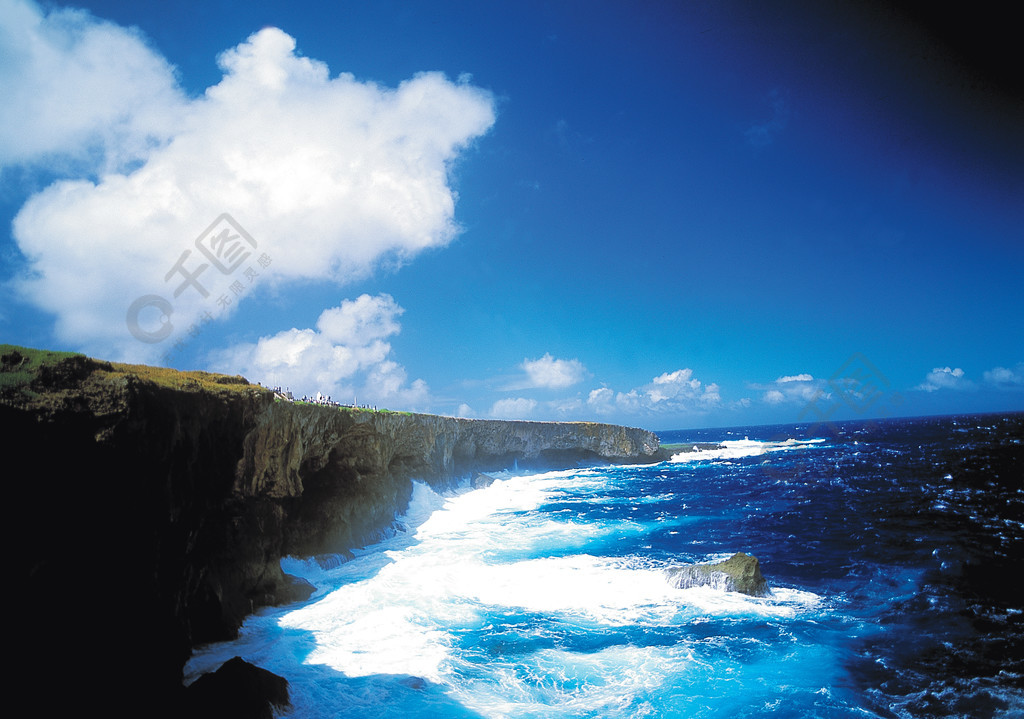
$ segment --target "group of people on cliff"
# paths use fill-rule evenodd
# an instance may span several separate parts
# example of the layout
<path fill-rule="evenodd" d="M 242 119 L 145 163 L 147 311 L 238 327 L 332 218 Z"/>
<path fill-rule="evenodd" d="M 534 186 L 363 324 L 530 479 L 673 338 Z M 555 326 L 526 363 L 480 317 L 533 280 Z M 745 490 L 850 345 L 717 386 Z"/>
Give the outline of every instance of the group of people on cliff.
<path fill-rule="evenodd" d="M 378 410 L 375 405 L 361 405 L 354 403 L 341 403 L 333 400 L 330 395 L 324 395 L 318 391 L 314 397 L 303 395 L 301 399 L 296 400 L 290 390 L 278 386 L 273 388 L 274 393 L 283 399 L 290 401 L 297 401 L 305 403 L 326 406 L 343 407 L 353 409 L 357 409 Z"/>

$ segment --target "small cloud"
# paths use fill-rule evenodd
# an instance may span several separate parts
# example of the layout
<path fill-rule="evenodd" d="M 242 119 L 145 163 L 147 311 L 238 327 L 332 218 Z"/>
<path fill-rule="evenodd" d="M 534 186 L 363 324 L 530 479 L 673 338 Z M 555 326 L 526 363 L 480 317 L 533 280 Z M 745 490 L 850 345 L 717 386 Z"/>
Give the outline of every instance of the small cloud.
<path fill-rule="evenodd" d="M 558 418 L 565 419 L 577 419 L 584 407 L 582 400 L 578 397 L 570 397 L 568 398 L 558 399 L 547 403 L 548 411 Z"/>
<path fill-rule="evenodd" d="M 591 391 L 588 396 L 587 405 L 593 410 L 606 415 L 615 409 L 615 392 L 608 387 L 602 387 Z"/>
<path fill-rule="evenodd" d="M 372 340 L 379 340 L 398 333 L 401 329 L 397 319 L 404 311 L 390 295 L 382 294 L 374 297 L 364 294 L 354 300 L 344 300 L 339 307 L 324 310 L 317 321 L 317 328 L 323 336 L 337 344 L 364 344 Z"/>
<path fill-rule="evenodd" d="M 524 360 L 520 367 L 526 374 L 525 381 L 513 384 L 509 389 L 545 388 L 550 389 L 563 389 L 578 383 L 583 380 L 586 370 L 583 364 L 576 359 L 569 360 L 557 359 L 548 353 L 536 360 Z"/>
<path fill-rule="evenodd" d="M 491 408 L 490 415 L 495 418 L 504 419 L 521 419 L 526 418 L 532 415 L 538 404 L 536 400 L 525 398 L 507 398 L 496 401 Z"/>
<path fill-rule="evenodd" d="M 986 383 L 1002 388 L 1024 388 L 1024 361 L 1011 368 L 996 367 L 983 373 L 983 378 Z"/>
<path fill-rule="evenodd" d="M 827 398 L 831 395 L 827 390 L 827 384 L 825 380 L 815 379 L 810 373 L 801 373 L 793 375 L 781 376 L 769 384 L 751 384 L 751 388 L 764 391 L 761 398 L 764 403 L 775 405 L 786 403 L 792 403 L 805 404 L 823 398 Z"/>
<path fill-rule="evenodd" d="M 965 388 L 970 385 L 969 381 L 964 379 L 964 372 L 960 367 L 954 368 L 948 366 L 934 369 L 927 376 L 924 382 L 916 387 L 915 389 L 931 392 L 942 389 L 960 389 Z"/>

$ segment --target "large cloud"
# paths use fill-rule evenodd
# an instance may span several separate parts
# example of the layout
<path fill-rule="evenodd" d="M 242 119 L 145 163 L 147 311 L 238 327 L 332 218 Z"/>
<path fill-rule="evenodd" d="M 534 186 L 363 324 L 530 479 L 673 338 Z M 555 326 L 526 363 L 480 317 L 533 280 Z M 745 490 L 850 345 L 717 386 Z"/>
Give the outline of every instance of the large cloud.
<path fill-rule="evenodd" d="M 114 171 L 147 154 L 154 146 L 171 138 L 185 108 L 185 99 L 175 80 L 173 68 L 147 45 L 140 33 L 97 19 L 85 11 L 72 9 L 54 10 L 47 16 L 34 4 L 17 0 L 1 0 L 0 9 L 0 85 L 4 90 L 4 101 L 0 105 L 0 169 L 18 163 L 54 162 L 57 158 L 94 171 Z"/>
<path fill-rule="evenodd" d="M 347 282 L 383 263 L 399 264 L 426 248 L 446 245 L 458 232 L 448 171 L 462 149 L 494 122 L 493 100 L 486 92 L 435 73 L 420 74 L 393 89 L 359 81 L 345 73 L 332 78 L 325 64 L 296 54 L 296 40 L 274 27 L 262 30 L 218 58 L 225 77 L 198 99 L 186 100 L 173 82 L 171 67 L 133 33 L 78 13 L 56 12 L 44 17 L 29 4 L 8 2 L 3 9 L 5 62 L 16 68 L 4 78 L 6 97 L 34 97 L 15 122 L 5 113 L 0 158 L 24 163 L 101 148 L 94 175 L 59 181 L 30 199 L 15 219 L 14 236 L 31 269 L 17 287 L 25 298 L 56 316 L 55 334 L 64 343 L 101 356 L 148 361 L 165 354 L 170 343 L 201 321 L 228 318 L 258 276 L 259 287 L 279 289 L 297 281 Z M 56 121 L 64 104 L 62 75 L 73 76 L 71 99 L 87 109 L 67 127 Z M 150 299 L 136 305 L 134 336 L 128 307 L 143 296 Z M 118 40 L 107 52 L 97 36 Z M 30 40 L 11 41 L 29 28 Z"/>
<path fill-rule="evenodd" d="M 429 389 L 422 379 L 408 384 L 406 371 L 391 358 L 391 345 L 384 340 L 400 331 L 398 317 L 405 311 L 388 295 L 369 296 L 364 294 L 355 300 L 345 300 L 337 307 L 323 311 L 314 328 L 292 329 L 261 338 L 255 343 L 238 345 L 216 354 L 215 369 L 229 373 L 241 373 L 252 381 L 259 381 L 268 386 L 288 389 L 297 397 L 321 394 L 345 403 L 372 404 L 401 409 L 423 409 L 429 400 Z"/>

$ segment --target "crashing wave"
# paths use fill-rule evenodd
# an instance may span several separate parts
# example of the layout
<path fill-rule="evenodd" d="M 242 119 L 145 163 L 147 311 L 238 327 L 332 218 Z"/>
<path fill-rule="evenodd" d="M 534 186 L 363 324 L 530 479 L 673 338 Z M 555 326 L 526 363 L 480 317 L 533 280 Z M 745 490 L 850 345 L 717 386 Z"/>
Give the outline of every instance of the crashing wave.
<path fill-rule="evenodd" d="M 672 455 L 670 461 L 675 463 L 738 458 L 757 456 L 771 452 L 802 448 L 824 442 L 824 439 L 799 440 L 791 438 L 779 441 L 762 441 L 745 438 L 741 440 L 724 440 L 716 446 L 707 446 L 695 445 L 692 450 L 680 452 Z"/>

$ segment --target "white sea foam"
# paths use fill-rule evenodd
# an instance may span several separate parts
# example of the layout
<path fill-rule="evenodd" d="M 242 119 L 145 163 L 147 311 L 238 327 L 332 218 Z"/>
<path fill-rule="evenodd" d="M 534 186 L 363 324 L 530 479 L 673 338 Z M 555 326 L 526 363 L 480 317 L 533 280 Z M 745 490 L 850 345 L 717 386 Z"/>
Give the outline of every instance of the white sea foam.
<path fill-rule="evenodd" d="M 408 674 L 446 683 L 453 659 L 453 633 L 478 626 L 496 613 L 531 612 L 569 621 L 610 626 L 669 626 L 703 614 L 787 617 L 799 611 L 801 603 L 785 593 L 768 600 L 703 588 L 680 590 L 668 583 L 662 566 L 572 551 L 608 531 L 621 531 L 621 522 L 580 524 L 555 521 L 530 512 L 572 481 L 572 473 L 552 473 L 498 481 L 489 487 L 443 499 L 443 505 L 419 524 L 408 546 L 381 546 L 386 563 L 376 562 L 373 575 L 343 584 L 325 597 L 281 617 L 280 627 L 312 633 L 316 646 L 305 661 L 327 665 L 351 677 L 378 674 Z M 426 509 L 442 501 L 423 485 L 417 487 L 418 502 Z M 368 557 L 350 561 L 350 576 L 358 575 L 360 565 L 373 561 Z M 561 556 L 549 556 L 550 550 L 571 551 Z"/>
<path fill-rule="evenodd" d="M 327 707 L 379 717 L 384 706 L 395 710 L 426 699 L 388 677 L 405 674 L 431 682 L 428 703 L 451 700 L 486 717 L 565 716 L 643 716 L 648 698 L 665 682 L 693 682 L 692 673 L 707 677 L 700 654 L 715 648 L 688 642 L 636 646 L 625 640 L 597 648 L 557 646 L 562 637 L 603 636 L 610 632 L 661 631 L 710 620 L 783 621 L 817 607 L 816 595 L 775 587 L 771 597 L 759 598 L 702 587 L 676 589 L 667 578 L 664 563 L 644 557 L 603 557 L 586 550 L 633 527 L 621 518 L 578 524 L 535 510 L 590 483 L 596 497 L 614 478 L 597 471 L 511 476 L 480 489 L 443 496 L 416 482 L 409 512 L 399 522 L 408 529 L 328 570 L 317 562 L 288 558 L 281 567 L 322 587 L 314 599 L 295 608 L 266 610 L 250 617 L 234 644 L 198 650 L 186 671 L 190 679 L 238 653 L 291 681 L 295 717 L 321 716 Z M 506 632 L 515 651 L 510 657 L 461 644 L 465 636 L 494 636 L 501 642 Z M 447 715 L 442 703 L 436 715 Z"/>
<path fill-rule="evenodd" d="M 456 688 L 453 692 L 465 706 L 493 719 L 518 717 L 646 716 L 644 697 L 664 684 L 667 678 L 692 659 L 690 649 L 684 646 L 640 647 L 629 645 L 619 645 L 592 652 L 573 652 L 554 648 L 539 650 L 523 661 L 493 664 L 489 672 Z"/>
<path fill-rule="evenodd" d="M 681 452 L 672 456 L 670 461 L 674 463 L 743 458 L 762 455 L 770 452 L 783 451 L 806 448 L 826 441 L 823 439 L 798 440 L 791 438 L 780 441 L 770 441 L 752 440 L 746 438 L 742 440 L 728 440 L 721 442 L 717 448 L 708 448 L 696 447 L 691 451 Z"/>
<path fill-rule="evenodd" d="M 797 451 L 832 476 L 830 449 L 817 450 L 825 440 L 783 440 L 776 442 L 737 440 L 666 463 L 632 470 L 619 467 L 520 476 L 502 475 L 489 487 L 441 494 L 417 483 L 409 512 L 397 522 L 404 530 L 337 563 L 288 558 L 281 566 L 320 587 L 312 600 L 292 607 L 262 610 L 248 619 L 237 641 L 198 649 L 186 668 L 186 682 L 237 654 L 288 679 L 292 701 L 291 719 L 338 716 L 422 718 L 553 719 L 599 716 L 614 719 L 660 716 L 867 716 L 871 706 L 907 706 L 882 693 L 866 700 L 862 682 L 849 674 L 870 658 L 866 681 L 891 674 L 902 682 L 900 658 L 885 650 L 886 639 L 901 640 L 902 630 L 880 625 L 877 618 L 921 595 L 926 567 L 882 567 L 862 558 L 856 572 L 844 578 L 820 577 L 806 562 L 806 545 L 795 540 L 819 541 L 800 509 L 806 495 L 771 494 L 771 477 L 762 492 L 736 502 L 725 481 L 740 480 L 744 489 L 758 486 L 739 458 Z M 755 541 L 741 529 L 750 546 L 765 546 L 773 531 L 779 539 L 771 560 L 778 577 L 829 588 L 827 597 L 771 583 L 771 596 L 756 598 L 703 586 L 676 589 L 665 570 L 681 563 L 727 559 L 737 519 L 751 519 L 763 495 L 763 509 L 775 518 L 798 517 L 801 521 L 773 529 Z M 917 507 L 981 518 L 978 497 L 946 479 L 925 486 Z M 902 455 L 884 446 L 839 444 L 835 451 L 865 464 L 868 479 Z M 956 547 L 944 544 L 927 563 L 953 573 L 963 560 Z M 845 493 L 857 486 L 836 459 L 834 476 L 815 488 Z M 1003 517 L 990 528 L 1008 543 L 1024 524 Z M 717 481 L 706 485 L 685 461 L 708 460 Z M 952 610 L 925 593 L 931 611 L 949 614 Z M 1005 615 L 985 614 L 994 621 L 1013 623 L 1016 609 Z M 881 652 L 858 653 L 864 637 Z M 1006 700 L 1019 709 L 1019 695 Z"/>

